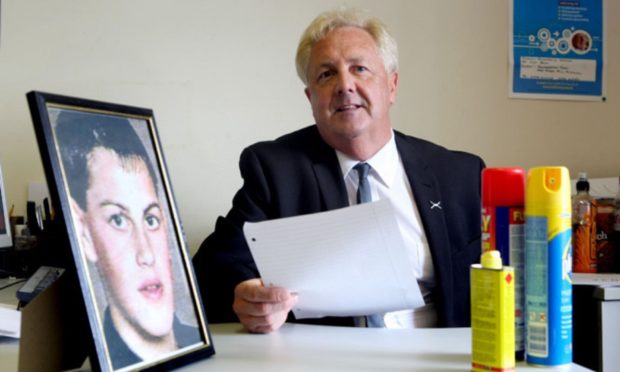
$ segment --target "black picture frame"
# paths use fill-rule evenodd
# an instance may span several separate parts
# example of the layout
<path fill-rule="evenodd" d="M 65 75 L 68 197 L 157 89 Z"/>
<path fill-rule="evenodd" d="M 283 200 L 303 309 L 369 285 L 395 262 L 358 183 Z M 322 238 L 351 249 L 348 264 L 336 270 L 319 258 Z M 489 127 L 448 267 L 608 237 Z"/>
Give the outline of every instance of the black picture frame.
<path fill-rule="evenodd" d="M 185 238 L 182 228 L 155 123 L 153 111 L 149 109 L 35 91 L 31 91 L 27 96 L 38 144 L 56 218 L 64 221 L 98 361 L 91 364 L 105 370 L 168 369 L 210 356 L 215 353 Z"/>

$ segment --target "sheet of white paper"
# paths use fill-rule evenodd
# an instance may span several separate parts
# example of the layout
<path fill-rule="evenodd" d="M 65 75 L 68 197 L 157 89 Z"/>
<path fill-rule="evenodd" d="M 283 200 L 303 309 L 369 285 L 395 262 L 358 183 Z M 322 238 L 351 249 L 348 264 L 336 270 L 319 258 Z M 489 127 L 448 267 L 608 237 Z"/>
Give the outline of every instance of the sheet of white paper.
<path fill-rule="evenodd" d="M 20 338 L 21 320 L 21 313 L 16 310 L 4 307 L 5 306 L 0 305 L 0 336 L 15 338 Z"/>
<path fill-rule="evenodd" d="M 393 208 L 389 199 L 326 212 L 254 223 L 245 223 L 244 234 L 265 285 L 284 287 L 299 294 L 299 300 L 293 312 L 297 318 L 306 318 L 328 316 L 355 316 L 420 307 L 425 305 L 408 259 Z"/>

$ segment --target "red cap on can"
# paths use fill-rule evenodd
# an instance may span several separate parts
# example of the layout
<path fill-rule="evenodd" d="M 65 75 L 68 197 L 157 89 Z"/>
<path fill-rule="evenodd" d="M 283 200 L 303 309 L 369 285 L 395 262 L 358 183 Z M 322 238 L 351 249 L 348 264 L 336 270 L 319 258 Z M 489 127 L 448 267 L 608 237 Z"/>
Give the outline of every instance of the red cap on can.
<path fill-rule="evenodd" d="M 524 206 L 525 182 L 525 169 L 518 167 L 512 168 L 485 168 L 482 172 L 482 206 Z"/>

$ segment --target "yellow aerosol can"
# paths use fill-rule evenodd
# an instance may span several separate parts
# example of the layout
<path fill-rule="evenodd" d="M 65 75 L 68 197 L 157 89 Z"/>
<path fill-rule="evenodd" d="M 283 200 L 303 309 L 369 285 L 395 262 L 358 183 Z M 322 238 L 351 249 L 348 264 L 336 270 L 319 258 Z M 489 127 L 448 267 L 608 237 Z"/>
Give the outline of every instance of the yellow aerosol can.
<path fill-rule="evenodd" d="M 526 359 L 528 364 L 547 366 L 562 366 L 572 363 L 572 264 L 571 225 L 571 190 L 569 172 L 565 167 L 537 167 L 529 170 L 526 183 L 525 213 L 526 217 L 525 240 L 525 261 L 526 341 Z"/>

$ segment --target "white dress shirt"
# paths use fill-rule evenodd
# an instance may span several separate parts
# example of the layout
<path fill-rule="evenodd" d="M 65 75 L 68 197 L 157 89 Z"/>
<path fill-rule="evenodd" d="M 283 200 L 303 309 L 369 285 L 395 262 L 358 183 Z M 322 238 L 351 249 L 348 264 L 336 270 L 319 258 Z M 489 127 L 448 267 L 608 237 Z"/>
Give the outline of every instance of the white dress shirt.
<path fill-rule="evenodd" d="M 422 294 L 425 298 L 426 305 L 420 308 L 385 313 L 384 320 L 386 328 L 411 328 L 432 327 L 436 325 L 437 318 L 434 306 L 430 300 L 430 292 L 434 286 L 434 271 L 429 246 L 421 221 L 420 217 L 406 173 L 395 143 L 393 132 L 390 141 L 371 158 L 366 161 L 371 167 L 368 177 L 373 200 L 390 199 L 394 207 L 398 223 L 406 248 L 411 267 L 419 283 Z M 356 204 L 356 197 L 359 179 L 358 174 L 353 168 L 360 161 L 352 159 L 340 152 L 336 151 L 345 182 L 350 205 Z"/>

